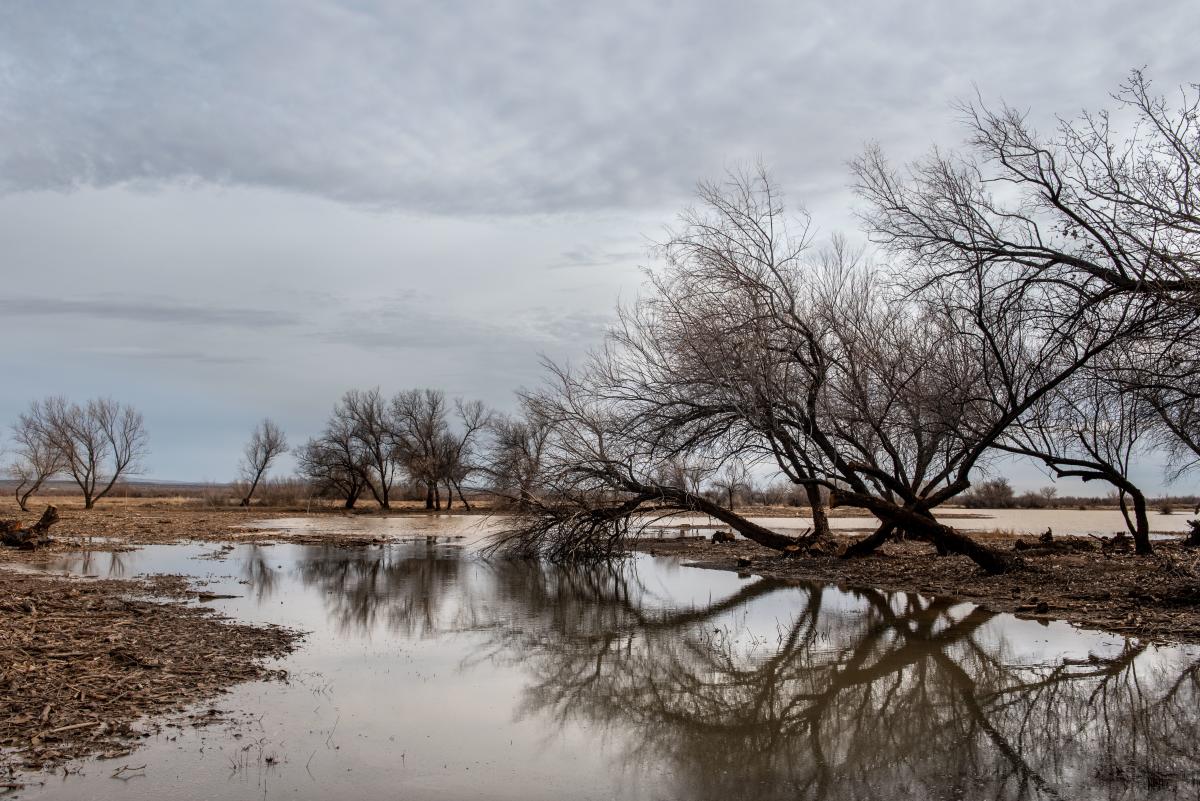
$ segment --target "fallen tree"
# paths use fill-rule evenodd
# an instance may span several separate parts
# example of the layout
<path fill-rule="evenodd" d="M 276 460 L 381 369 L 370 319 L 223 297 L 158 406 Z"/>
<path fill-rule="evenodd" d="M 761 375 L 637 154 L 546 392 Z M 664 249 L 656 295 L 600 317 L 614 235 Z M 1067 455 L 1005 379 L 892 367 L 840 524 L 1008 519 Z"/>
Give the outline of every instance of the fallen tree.
<path fill-rule="evenodd" d="M 0 544 L 7 546 L 31 550 L 48 544 L 52 541 L 49 535 L 49 530 L 60 518 L 57 508 L 51 504 L 46 509 L 38 521 L 29 527 L 22 527 L 21 521 L 13 520 L 0 521 Z"/>

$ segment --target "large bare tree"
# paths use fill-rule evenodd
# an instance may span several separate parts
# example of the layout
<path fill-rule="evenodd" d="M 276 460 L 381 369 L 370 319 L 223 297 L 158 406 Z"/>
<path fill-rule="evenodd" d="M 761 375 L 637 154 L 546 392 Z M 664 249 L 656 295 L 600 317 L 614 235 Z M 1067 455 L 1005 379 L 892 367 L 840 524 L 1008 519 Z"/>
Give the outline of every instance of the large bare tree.
<path fill-rule="evenodd" d="M 285 433 L 271 418 L 264 418 L 256 427 L 244 449 L 240 472 L 247 490 L 241 500 L 240 505 L 244 507 L 250 505 L 257 487 L 276 459 L 289 449 Z"/>
<path fill-rule="evenodd" d="M 969 487 L 970 477 L 1006 431 L 1077 371 L 1146 324 L 1139 309 L 1118 302 L 1083 306 L 1064 319 L 1046 320 L 1043 295 L 1012 291 L 990 275 L 907 288 L 905 268 L 870 264 L 839 239 L 821 251 L 811 247 L 804 217 L 794 224 L 762 169 L 731 174 L 726 182 L 701 185 L 699 206 L 686 212 L 659 251 L 663 267 L 650 275 L 645 296 L 626 311 L 603 347 L 580 370 L 555 370 L 550 389 L 534 399 L 555 428 L 557 495 L 572 501 L 529 522 L 537 536 L 511 538 L 522 549 L 540 537 L 561 555 L 572 537 L 588 543 L 580 552 L 595 553 L 622 540 L 650 506 L 711 513 L 754 540 L 786 551 L 798 544 L 723 510 L 718 516 L 682 488 L 660 483 L 675 461 L 769 460 L 794 483 L 808 490 L 818 534 L 824 534 L 822 489 L 829 491 L 831 504 L 864 507 L 880 520 L 878 531 L 846 551 L 848 556 L 868 553 L 898 531 L 933 542 L 939 552 L 964 554 L 992 573 L 1006 570 L 1020 562 L 937 521 L 934 510 Z"/>

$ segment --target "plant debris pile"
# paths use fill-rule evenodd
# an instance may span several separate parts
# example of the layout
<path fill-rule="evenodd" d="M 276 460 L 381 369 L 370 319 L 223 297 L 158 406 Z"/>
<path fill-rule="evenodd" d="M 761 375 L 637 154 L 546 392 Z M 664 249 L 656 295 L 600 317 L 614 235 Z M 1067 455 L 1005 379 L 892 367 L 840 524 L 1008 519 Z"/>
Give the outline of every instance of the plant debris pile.
<path fill-rule="evenodd" d="M 180 577 L 160 576 L 141 581 L 65 579 L 5 572 L 0 573 L 0 762 L 0 773 L 48 767 L 67 759 L 86 756 L 119 757 L 129 753 L 134 739 L 144 734 L 133 727 L 143 716 L 182 711 L 184 706 L 212 697 L 239 681 L 286 677 L 285 672 L 266 668 L 261 661 L 293 651 L 300 634 L 283 628 L 242 625 L 224 621 L 212 609 L 187 605 L 178 600 L 162 602 L 135 596 L 195 596 Z"/>

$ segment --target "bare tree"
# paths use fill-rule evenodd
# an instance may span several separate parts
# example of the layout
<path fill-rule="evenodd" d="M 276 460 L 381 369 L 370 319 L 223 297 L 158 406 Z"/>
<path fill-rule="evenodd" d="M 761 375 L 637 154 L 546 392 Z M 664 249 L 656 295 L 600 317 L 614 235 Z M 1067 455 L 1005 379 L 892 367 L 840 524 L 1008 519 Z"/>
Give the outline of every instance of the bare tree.
<path fill-rule="evenodd" d="M 136 473 L 140 468 L 140 460 L 145 455 L 147 439 L 142 415 L 130 406 L 123 405 L 110 398 L 92 399 L 82 406 L 59 397 L 51 397 L 31 405 L 29 416 L 41 421 L 42 433 L 49 446 L 61 454 L 67 472 L 79 487 L 83 495 L 86 510 L 93 508 L 96 501 L 106 496 L 122 476 Z"/>
<path fill-rule="evenodd" d="M 457 428 L 442 435 L 438 448 L 441 479 L 445 483 L 447 495 L 446 509 L 451 509 L 453 492 L 457 492 L 461 503 L 469 511 L 471 507 L 463 491 L 463 485 L 473 473 L 480 469 L 476 461 L 479 440 L 491 424 L 491 413 L 481 401 L 466 401 L 456 398 L 455 405 Z"/>
<path fill-rule="evenodd" d="M 344 500 L 343 507 L 351 510 L 367 487 L 369 466 L 363 447 L 355 435 L 354 421 L 345 416 L 335 413 L 320 436 L 309 440 L 296 454 L 299 471 L 323 492 L 331 490 L 338 493 Z"/>
<path fill-rule="evenodd" d="M 366 486 L 382 509 L 390 509 L 390 494 L 400 470 L 399 456 L 396 443 L 392 434 L 393 424 L 386 401 L 377 386 L 369 391 L 351 390 L 346 392 L 334 412 L 334 418 L 347 421 L 365 467 Z"/>
<path fill-rule="evenodd" d="M 484 464 L 481 468 L 488 478 L 492 492 L 516 505 L 518 509 L 528 509 L 542 489 L 548 440 L 552 430 L 547 420 L 527 405 L 520 416 L 497 415 L 492 417 L 489 427 L 491 435 Z"/>
<path fill-rule="evenodd" d="M 568 502 L 529 522 L 533 538 L 513 537 L 521 548 L 543 536 L 557 553 L 570 553 L 569 541 L 549 528 L 572 529 L 588 554 L 624 540 L 649 505 L 700 511 L 703 505 L 680 487 L 658 483 L 675 460 L 770 459 L 794 483 L 807 489 L 815 511 L 823 508 L 822 489 L 830 492 L 830 504 L 864 507 L 881 521 L 876 532 L 845 551 L 848 557 L 868 553 L 898 531 L 932 542 L 940 553 L 964 554 L 989 572 L 1004 572 L 1021 562 L 937 521 L 934 510 L 970 487 L 969 476 L 984 462 L 997 440 L 1047 395 L 1094 359 L 1138 329 L 1127 303 L 1078 308 L 1069 318 L 1046 322 L 1044 296 L 1008 292 L 1003 282 L 986 276 L 929 284 L 915 294 L 904 285 L 905 270 L 873 266 L 837 239 L 824 251 L 810 249 L 804 221 L 791 233 L 781 199 L 762 169 L 700 187 L 701 208 L 688 210 L 660 250 L 664 269 L 650 275 L 648 291 L 634 307 L 622 311 L 620 324 L 600 351 L 579 371 L 554 370 L 551 389 L 535 398 L 555 427 L 556 493 Z M 799 544 L 723 510 L 724 518 L 704 509 L 760 543 L 791 552 Z"/>
<path fill-rule="evenodd" d="M 444 392 L 430 389 L 416 389 L 398 393 L 391 402 L 390 436 L 399 458 L 411 477 L 426 489 L 425 509 L 441 509 L 440 485 L 447 469 L 444 451 L 451 445 L 448 440 L 447 403 Z"/>
<path fill-rule="evenodd" d="M 289 449 L 285 433 L 269 418 L 264 418 L 254 430 L 249 441 L 245 446 L 240 471 L 243 479 L 247 486 L 247 490 L 240 503 L 243 507 L 249 506 L 260 481 L 277 458 Z"/>
<path fill-rule="evenodd" d="M 734 510 L 737 497 L 751 488 L 750 472 L 745 463 L 738 459 L 734 459 L 726 463 L 721 471 L 711 482 L 712 486 L 725 497 L 726 505 L 729 510 Z"/>
<path fill-rule="evenodd" d="M 1028 325 L 1049 333 L 1089 315 L 1121 334 L 1128 363 L 1120 370 L 1121 393 L 1135 392 L 1160 416 L 1159 444 L 1167 449 L 1176 475 L 1194 464 L 1200 449 L 1195 424 L 1200 418 L 1200 387 L 1194 378 L 1200 357 L 1196 344 L 1200 313 L 1200 158 L 1200 84 L 1181 87 L 1175 104 L 1154 93 L 1145 75 L 1135 70 L 1113 96 L 1118 114 L 1102 111 L 1062 120 L 1051 136 L 1040 135 L 1015 108 L 973 104 L 962 107 L 967 131 L 966 152 L 936 152 L 899 172 L 890 167 L 879 148 L 871 148 L 855 165 L 859 191 L 870 202 L 864 217 L 876 239 L 904 263 L 911 289 L 961 283 L 990 287 L 1000 303 L 1007 296 L 1041 312 L 1027 316 Z"/>
<path fill-rule="evenodd" d="M 29 511 L 28 500 L 38 492 L 47 480 L 62 472 L 65 467 L 65 456 L 48 435 L 49 429 L 45 414 L 47 410 L 45 403 L 34 403 L 28 412 L 21 414 L 13 429 L 14 457 L 8 472 L 17 483 L 14 492 L 21 511 Z"/>

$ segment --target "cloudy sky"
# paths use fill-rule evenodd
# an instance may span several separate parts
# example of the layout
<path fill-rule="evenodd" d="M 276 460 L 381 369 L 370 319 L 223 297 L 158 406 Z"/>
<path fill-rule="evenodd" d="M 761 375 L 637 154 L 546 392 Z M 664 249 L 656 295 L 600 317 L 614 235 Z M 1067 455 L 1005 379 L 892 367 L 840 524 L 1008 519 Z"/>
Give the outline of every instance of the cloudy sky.
<path fill-rule="evenodd" d="M 147 474 L 158 479 L 229 479 L 248 431 L 262 415 L 276 416 L 296 442 L 316 432 L 345 388 L 434 386 L 509 408 L 514 388 L 537 382 L 539 354 L 570 359 L 597 341 L 616 301 L 636 295 L 647 244 L 687 201 L 696 181 L 750 159 L 763 158 L 794 204 L 807 206 L 824 234 L 852 227 L 846 161 L 875 139 L 898 160 L 958 141 L 952 103 L 978 94 L 1026 108 L 1037 122 L 1101 106 L 1131 67 L 1146 67 L 1162 89 L 1200 78 L 1200 4 L 988 3 L 425 2 L 14 2 L 0 2 L 0 243 L 1 421 L 11 420 L 33 397 L 112 395 L 143 408 L 153 443 Z"/>

